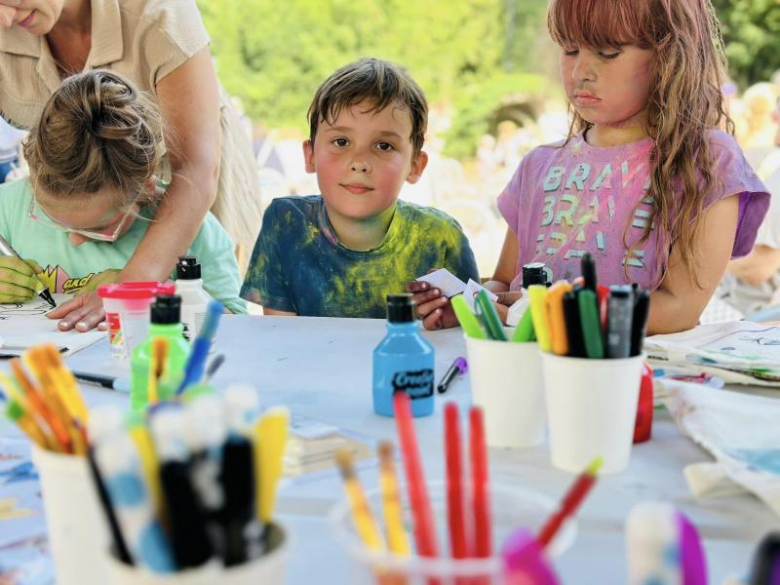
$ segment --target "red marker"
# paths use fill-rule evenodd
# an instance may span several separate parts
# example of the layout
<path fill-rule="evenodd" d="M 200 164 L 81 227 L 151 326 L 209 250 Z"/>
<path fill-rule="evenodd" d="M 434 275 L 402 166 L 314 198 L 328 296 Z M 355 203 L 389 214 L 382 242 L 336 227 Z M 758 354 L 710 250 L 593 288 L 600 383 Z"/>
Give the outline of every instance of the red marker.
<path fill-rule="evenodd" d="M 474 511 L 474 531 L 475 535 L 474 550 L 474 556 L 484 558 L 492 555 L 491 532 L 490 503 L 488 480 L 488 464 L 483 412 L 480 407 L 472 407 L 470 411 L 470 444 L 472 467 L 472 500 Z"/>
<path fill-rule="evenodd" d="M 413 421 L 409 396 L 404 392 L 396 392 L 393 397 L 395 415 L 407 483 L 408 494 L 414 520 L 414 534 L 417 552 L 420 556 L 429 557 L 434 557 L 438 556 L 435 527 L 432 511 L 428 494 Z"/>
<path fill-rule="evenodd" d="M 459 411 L 456 403 L 448 402 L 445 406 L 444 412 L 445 438 L 445 449 L 447 476 L 447 501 L 450 541 L 450 546 L 453 558 L 459 559 L 468 557 L 468 545 L 464 513 L 463 478 L 461 443 L 459 424 Z"/>
<path fill-rule="evenodd" d="M 577 479 L 564 497 L 560 507 L 548 520 L 541 530 L 538 539 L 541 545 L 545 547 L 551 542 L 566 519 L 575 513 L 594 484 L 596 480 L 596 474 L 604 462 L 601 456 L 595 458 L 585 470 Z"/>

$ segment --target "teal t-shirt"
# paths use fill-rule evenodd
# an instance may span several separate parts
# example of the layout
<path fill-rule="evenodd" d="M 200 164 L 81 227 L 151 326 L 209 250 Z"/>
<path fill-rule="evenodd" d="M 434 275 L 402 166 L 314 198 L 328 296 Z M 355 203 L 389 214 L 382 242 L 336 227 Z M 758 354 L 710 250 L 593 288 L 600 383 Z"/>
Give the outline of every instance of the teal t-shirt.
<path fill-rule="evenodd" d="M 122 269 L 133 254 L 152 221 L 153 208 L 145 207 L 126 233 L 114 242 L 89 241 L 77 246 L 71 244 L 67 233 L 53 228 L 29 217 L 32 190 L 28 178 L 0 185 L 0 232 L 22 258 L 36 260 L 44 270 L 39 276 L 52 293 L 74 293 L 85 287 L 96 274 L 109 269 Z M 214 216 L 208 213 L 188 253 L 197 257 L 202 266 L 203 287 L 209 294 L 234 313 L 246 313 L 246 303 L 239 296 L 240 281 L 233 242 Z"/>
<path fill-rule="evenodd" d="M 327 211 L 321 196 L 276 198 L 265 212 L 261 231 L 255 246 L 241 293 L 241 297 L 271 309 L 296 313 L 302 316 L 382 318 L 386 317 L 386 294 L 404 292 L 405 283 L 425 274 L 430 268 L 446 268 L 465 282 L 470 278 L 479 280 L 476 263 L 467 239 L 456 221 L 439 210 L 398 201 L 394 216 L 384 240 L 377 248 L 367 251 L 350 250 L 338 241 L 327 216 Z"/>

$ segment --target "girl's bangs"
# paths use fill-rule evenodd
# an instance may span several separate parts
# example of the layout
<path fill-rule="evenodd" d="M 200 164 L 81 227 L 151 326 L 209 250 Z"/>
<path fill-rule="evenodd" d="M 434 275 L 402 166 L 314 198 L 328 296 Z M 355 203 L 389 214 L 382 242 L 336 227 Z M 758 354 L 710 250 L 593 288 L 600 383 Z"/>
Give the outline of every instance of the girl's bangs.
<path fill-rule="evenodd" d="M 553 40 L 560 46 L 582 46 L 598 48 L 612 48 L 624 45 L 646 46 L 649 41 L 641 35 L 641 31 L 650 31 L 650 23 L 648 17 L 647 2 L 640 0 L 551 0 L 548 12 L 548 29 Z"/>

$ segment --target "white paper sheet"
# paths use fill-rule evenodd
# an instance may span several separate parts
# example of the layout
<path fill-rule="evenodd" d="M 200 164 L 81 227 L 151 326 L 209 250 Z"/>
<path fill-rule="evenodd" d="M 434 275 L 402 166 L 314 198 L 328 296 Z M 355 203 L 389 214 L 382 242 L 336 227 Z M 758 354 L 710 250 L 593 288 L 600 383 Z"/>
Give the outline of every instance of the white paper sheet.
<path fill-rule="evenodd" d="M 63 355 L 70 355 L 93 344 L 104 337 L 107 333 L 94 330 L 83 334 L 74 330 L 66 332 L 58 330 L 58 320 L 47 319 L 46 314 L 52 310 L 47 301 L 37 298 L 25 303 L 0 304 L 0 357 L 9 357 L 21 355 L 26 349 L 41 343 L 54 343 Z M 58 305 L 70 299 L 72 295 L 60 294 L 53 294 L 54 300 Z"/>
<path fill-rule="evenodd" d="M 466 288 L 466 284 L 446 269 L 447 268 L 443 268 L 431 273 L 420 277 L 415 280 L 428 282 L 432 288 L 439 288 L 443 296 L 452 297 L 463 292 Z"/>

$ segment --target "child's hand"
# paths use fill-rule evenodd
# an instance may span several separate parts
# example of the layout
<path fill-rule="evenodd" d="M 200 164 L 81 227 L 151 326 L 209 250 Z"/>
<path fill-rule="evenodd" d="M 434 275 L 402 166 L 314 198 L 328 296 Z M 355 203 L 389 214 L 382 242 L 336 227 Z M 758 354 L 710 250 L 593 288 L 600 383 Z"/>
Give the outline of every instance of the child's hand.
<path fill-rule="evenodd" d="M 406 283 L 406 290 L 413 294 L 412 299 L 416 305 L 417 316 L 423 320 L 423 325 L 426 329 L 435 330 L 457 326 L 458 322 L 448 298 L 441 295 L 441 291 L 437 288 L 431 288 L 429 283 L 421 281 L 412 281 Z"/>
<path fill-rule="evenodd" d="M 34 260 L 23 260 L 13 256 L 1 256 L 0 261 L 0 302 L 5 303 L 25 302 L 35 297 L 37 288 L 41 286 L 40 282 L 35 275 L 43 270 Z"/>
<path fill-rule="evenodd" d="M 62 304 L 47 314 L 49 319 L 61 319 L 58 325 L 59 330 L 66 331 L 76 328 L 80 332 L 85 332 L 97 327 L 101 330 L 107 330 L 102 300 L 95 291 L 76 296 L 72 299 Z"/>

